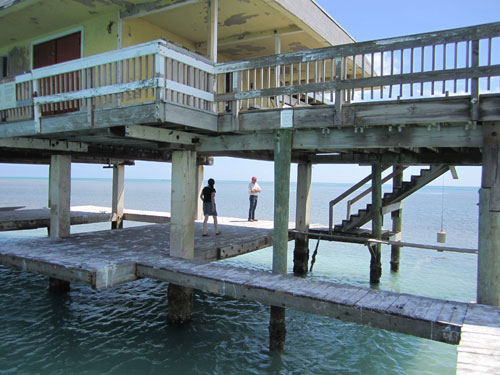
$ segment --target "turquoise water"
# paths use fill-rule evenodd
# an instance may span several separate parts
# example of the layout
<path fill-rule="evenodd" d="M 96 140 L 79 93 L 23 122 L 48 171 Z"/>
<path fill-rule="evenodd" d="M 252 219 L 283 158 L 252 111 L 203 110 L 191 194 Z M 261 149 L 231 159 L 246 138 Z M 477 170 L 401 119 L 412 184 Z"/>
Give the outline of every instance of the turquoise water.
<path fill-rule="evenodd" d="M 74 285 L 68 295 L 58 296 L 48 292 L 46 278 L 0 266 L 0 374 L 455 374 L 456 347 L 323 317 L 287 310 L 287 335 L 285 352 L 278 354 L 268 352 L 269 307 L 258 303 L 196 292 L 192 323 L 182 328 L 169 327 L 166 322 L 167 306 L 167 284 L 151 280 L 142 280 L 102 291 Z M 400 274 L 389 272 L 389 247 L 383 246 L 383 272 L 380 289 L 469 302 L 475 299 L 477 256 L 406 248 L 402 249 Z M 405 200 L 403 222 L 405 241 L 434 244 L 443 219 L 449 246 L 477 248 L 478 188 L 428 187 Z M 320 280 L 339 281 L 369 287 L 369 255 L 365 246 L 321 241 L 314 269 L 307 277 Z M 128 208 L 170 211 L 170 181 L 143 181 L 126 181 L 124 205 Z M 47 181 L 43 179 L 0 179 L 0 206 L 24 205 L 30 208 L 44 207 L 47 203 Z M 246 182 L 216 182 L 218 215 L 246 217 L 248 205 Z M 111 180 L 73 180 L 72 185 L 72 205 L 111 205 Z M 327 224 L 328 202 L 346 189 L 346 184 L 313 184 L 312 195 L 311 222 Z M 273 250 L 269 248 L 224 262 L 253 269 L 270 270 Z M 272 183 L 262 183 L 263 192 L 259 198 L 257 218 L 273 219 L 273 187 Z M 46 230 L 36 230 L 0 233 L 0 247 L 15 246 L 16 241 L 28 237 L 44 237 Z M 72 226 L 72 232 L 107 229 L 109 224 Z M 334 212 L 338 222 L 345 213 L 345 205 Z M 289 272 L 293 265 L 293 243 L 289 247 Z M 291 213 L 294 209 L 295 186 L 291 188 Z M 390 217 L 385 216 L 385 228 L 390 229 Z M 310 244 L 311 252 L 317 244 L 314 239 Z"/>

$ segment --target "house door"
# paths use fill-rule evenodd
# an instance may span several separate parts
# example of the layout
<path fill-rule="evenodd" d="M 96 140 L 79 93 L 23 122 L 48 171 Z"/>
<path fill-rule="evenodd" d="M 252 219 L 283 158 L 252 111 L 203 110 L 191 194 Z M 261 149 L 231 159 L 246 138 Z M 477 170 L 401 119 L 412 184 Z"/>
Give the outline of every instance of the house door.
<path fill-rule="evenodd" d="M 33 46 L 33 69 L 40 68 L 80 58 L 81 56 L 81 33 L 78 32 L 44 42 Z M 76 91 L 80 89 L 79 75 L 75 72 L 71 72 L 42 79 L 40 83 L 40 95 L 50 95 L 67 92 Z M 79 110 L 79 102 L 75 100 L 67 102 L 48 105 L 44 105 L 42 109 L 42 115 L 58 114 L 75 111 Z"/>

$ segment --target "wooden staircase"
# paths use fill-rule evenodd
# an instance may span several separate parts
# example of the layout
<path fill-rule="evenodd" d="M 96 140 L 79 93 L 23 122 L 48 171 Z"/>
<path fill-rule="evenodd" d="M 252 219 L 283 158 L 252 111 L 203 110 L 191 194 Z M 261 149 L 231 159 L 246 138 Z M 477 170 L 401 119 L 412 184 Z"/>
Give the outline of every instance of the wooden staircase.
<path fill-rule="evenodd" d="M 419 175 L 413 175 L 409 181 L 404 181 L 400 187 L 395 189 L 391 192 L 384 194 L 382 201 L 382 208 L 383 214 L 397 210 L 401 207 L 401 202 L 406 198 L 437 178 L 449 170 L 449 165 L 431 165 L 430 168 L 422 169 Z M 368 204 L 365 208 L 361 209 L 355 214 L 351 215 L 339 225 L 334 225 L 333 232 L 350 233 L 358 232 L 361 227 L 373 219 L 372 205 Z"/>

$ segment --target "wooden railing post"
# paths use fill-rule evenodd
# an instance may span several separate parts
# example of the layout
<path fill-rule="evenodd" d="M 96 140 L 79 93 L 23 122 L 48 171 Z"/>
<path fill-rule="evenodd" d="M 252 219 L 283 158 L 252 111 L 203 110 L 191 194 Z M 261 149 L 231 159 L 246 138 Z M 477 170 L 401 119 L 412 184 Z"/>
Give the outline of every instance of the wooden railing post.
<path fill-rule="evenodd" d="M 40 84 L 39 79 L 33 79 L 33 91 L 32 95 L 33 101 L 33 110 L 34 120 L 35 132 L 37 133 L 41 133 L 41 118 L 42 112 L 41 105 L 39 104 L 35 104 L 35 102 L 34 98 L 35 98 L 41 94 L 40 89 Z"/>
<path fill-rule="evenodd" d="M 342 125 L 342 107 L 345 101 L 345 91 L 341 89 L 337 88 L 335 91 L 335 116 L 334 121 L 335 125 Z M 337 57 L 335 65 L 335 80 L 337 84 L 340 83 L 344 76 L 343 67 L 344 66 L 342 57 Z"/>
<path fill-rule="evenodd" d="M 161 103 L 165 98 L 165 84 L 160 83 L 166 79 L 166 74 L 165 57 L 159 54 L 155 54 L 155 78 L 157 79 L 156 92 L 156 100 L 157 104 Z"/>
<path fill-rule="evenodd" d="M 479 78 L 471 78 L 471 119 L 475 127 L 479 118 Z M 471 64 L 472 62 L 472 68 L 477 68 L 479 65 L 479 40 L 472 40 L 472 47 L 471 55 L 472 59 Z"/>
<path fill-rule="evenodd" d="M 240 103 L 237 99 L 232 102 L 232 125 L 233 131 L 238 131 L 239 129 L 239 117 Z M 241 90 L 241 73 L 240 71 L 236 71 L 232 73 L 232 86 L 231 88 L 233 93 L 240 92 Z M 228 74 L 230 73 L 225 73 Z"/>

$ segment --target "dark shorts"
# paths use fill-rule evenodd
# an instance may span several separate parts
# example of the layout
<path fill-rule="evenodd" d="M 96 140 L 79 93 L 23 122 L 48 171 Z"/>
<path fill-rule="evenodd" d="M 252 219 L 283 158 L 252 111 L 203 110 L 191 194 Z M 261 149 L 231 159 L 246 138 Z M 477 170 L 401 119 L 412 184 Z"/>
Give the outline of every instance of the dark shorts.
<path fill-rule="evenodd" d="M 210 202 L 204 202 L 203 205 L 203 214 L 205 215 L 214 216 L 218 216 L 215 205 L 214 206 L 215 209 L 213 211 L 212 208 L 212 203 Z"/>

